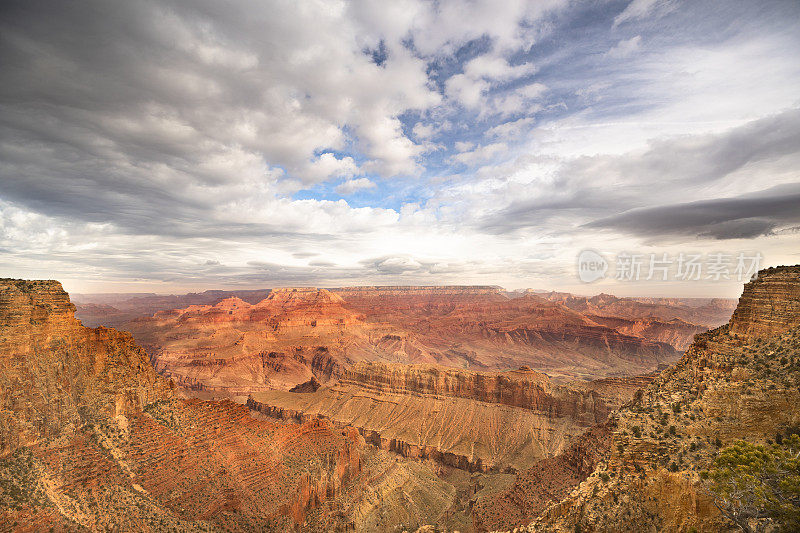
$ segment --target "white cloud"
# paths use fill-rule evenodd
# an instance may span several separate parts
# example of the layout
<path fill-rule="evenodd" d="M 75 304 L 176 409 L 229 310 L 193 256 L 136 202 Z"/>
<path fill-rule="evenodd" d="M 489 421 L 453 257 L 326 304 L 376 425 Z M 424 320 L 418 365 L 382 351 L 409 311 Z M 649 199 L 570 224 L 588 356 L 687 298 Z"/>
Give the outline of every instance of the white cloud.
<path fill-rule="evenodd" d="M 662 15 L 676 8 L 677 6 L 675 0 L 632 0 L 628 5 L 614 20 L 615 27 L 623 23 L 656 15 Z"/>
<path fill-rule="evenodd" d="M 504 58 L 491 54 L 485 54 L 475 58 L 465 64 L 462 73 L 453 75 L 445 83 L 445 93 L 449 98 L 468 108 L 476 108 L 486 104 L 486 95 L 493 88 L 503 83 L 531 75 L 536 71 L 535 66 L 528 63 L 512 65 Z M 514 97 L 521 102 L 523 97 L 529 97 L 525 89 L 517 91 Z M 494 105 L 495 110 L 501 112 L 513 112 L 500 106 Z M 535 91 L 542 84 L 533 84 L 528 91 Z M 516 107 L 521 106 L 517 102 Z M 506 96 L 506 101 L 510 98 Z"/>
<path fill-rule="evenodd" d="M 435 126 L 431 124 L 424 124 L 421 122 L 419 122 L 413 127 L 412 132 L 415 137 L 420 140 L 427 140 L 431 138 L 434 134 L 436 130 Z"/>
<path fill-rule="evenodd" d="M 358 191 L 377 187 L 376 185 L 367 178 L 358 178 L 356 179 L 350 179 L 339 185 L 335 189 L 337 193 L 344 196 L 352 194 Z"/>
<path fill-rule="evenodd" d="M 325 181 L 331 178 L 342 177 L 349 177 L 357 174 L 359 170 L 352 157 L 348 156 L 338 159 L 331 153 L 323 153 L 297 174 L 302 179 L 307 183 L 316 183 Z"/>
<path fill-rule="evenodd" d="M 628 57 L 637 51 L 641 45 L 641 36 L 637 35 L 629 39 L 619 41 L 619 43 L 610 49 L 605 55 L 615 59 L 619 59 Z"/>
<path fill-rule="evenodd" d="M 505 139 L 522 137 L 525 132 L 529 131 L 534 123 L 534 119 L 530 117 L 526 117 L 524 118 L 513 121 L 502 123 L 489 129 L 486 133 L 488 137 Z"/>
<path fill-rule="evenodd" d="M 505 143 L 497 142 L 478 147 L 473 150 L 460 153 L 451 157 L 453 161 L 469 166 L 491 159 L 494 157 L 507 151 L 508 147 Z"/>
<path fill-rule="evenodd" d="M 465 152 L 471 150 L 475 147 L 475 143 L 472 142 L 458 141 L 454 143 L 454 145 L 455 149 L 459 152 Z"/>
<path fill-rule="evenodd" d="M 482 79 L 473 79 L 463 74 L 456 74 L 448 79 L 445 86 L 445 93 L 449 98 L 454 100 L 468 108 L 474 108 L 479 106 L 483 100 L 484 92 L 488 90 L 490 86 L 488 82 Z"/>

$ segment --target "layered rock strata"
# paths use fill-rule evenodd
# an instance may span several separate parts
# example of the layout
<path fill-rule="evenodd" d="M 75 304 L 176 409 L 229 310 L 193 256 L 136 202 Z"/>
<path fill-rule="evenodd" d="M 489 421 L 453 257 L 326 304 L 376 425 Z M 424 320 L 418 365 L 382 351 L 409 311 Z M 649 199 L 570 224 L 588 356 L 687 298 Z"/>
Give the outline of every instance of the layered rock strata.
<path fill-rule="evenodd" d="M 721 515 L 702 473 L 708 469 L 720 447 L 741 439 L 764 444 L 800 424 L 800 265 L 762 270 L 756 280 L 747 284 L 729 324 L 699 336 L 680 361 L 641 391 L 632 403 L 611 416 L 611 444 L 593 472 L 561 501 L 548 507 L 525 531 L 572 531 L 579 529 L 606 531 L 640 530 L 667 531 L 733 531 L 735 526 Z"/>
<path fill-rule="evenodd" d="M 141 344 L 148 350 L 158 371 L 185 388 L 239 395 L 272 389 L 287 390 L 314 377 L 322 384 L 342 377 L 347 369 L 362 361 L 425 363 L 480 370 L 503 370 L 528 365 L 566 379 L 641 374 L 676 359 L 679 353 L 669 344 L 645 339 L 596 322 L 576 312 L 532 295 L 511 300 L 492 287 L 343 288 L 333 291 L 310 289 L 282 289 L 272 291 L 268 298 L 254 305 L 231 297 L 212 306 L 197 306 L 156 313 L 153 317 L 136 320 L 127 325 Z"/>
<path fill-rule="evenodd" d="M 325 418 L 339 424 L 358 428 L 368 443 L 407 457 L 431 459 L 445 465 L 470 471 L 491 472 L 518 471 L 543 458 L 559 454 L 578 433 L 604 420 L 612 409 L 631 399 L 636 389 L 632 386 L 597 386 L 597 391 L 588 384 L 580 388 L 554 384 L 546 375 L 526 369 L 500 373 L 463 371 L 427 365 L 404 365 L 380 363 L 359 363 L 349 370 L 338 384 L 306 394 L 288 393 L 275 391 L 252 394 L 247 403 L 251 409 L 279 419 L 303 422 L 316 418 Z"/>
<path fill-rule="evenodd" d="M 452 503 L 454 489 L 422 464 L 412 463 L 367 445 L 359 432 L 319 419 L 296 425 L 254 418 L 247 407 L 230 402 L 174 399 L 169 383 L 154 372 L 144 351 L 133 343 L 130 335 L 104 328 L 86 329 L 73 316 L 74 308 L 58 282 L 1 281 L 0 286 L 0 444 L 0 531 L 315 531 L 394 530 L 385 517 L 399 517 L 409 524 L 439 521 Z"/>
<path fill-rule="evenodd" d="M 154 372 L 144 351 L 135 344 L 130 334 L 102 327 L 94 329 L 84 328 L 74 316 L 74 307 L 60 283 L 53 281 L 35 281 L 0 279 L 0 420 L 0 453 L 8 452 L 42 438 L 58 437 L 65 428 L 80 426 L 86 417 L 95 414 L 124 417 L 136 412 L 145 404 L 171 396 L 168 383 Z"/>

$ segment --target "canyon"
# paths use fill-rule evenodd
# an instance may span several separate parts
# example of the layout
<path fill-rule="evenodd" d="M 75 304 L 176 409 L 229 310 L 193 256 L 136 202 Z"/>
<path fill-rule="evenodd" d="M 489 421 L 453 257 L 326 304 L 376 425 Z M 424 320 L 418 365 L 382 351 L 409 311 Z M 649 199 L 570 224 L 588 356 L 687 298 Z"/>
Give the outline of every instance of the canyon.
<path fill-rule="evenodd" d="M 512 485 L 479 503 L 474 516 L 477 529 L 548 532 L 587 531 L 734 531 L 740 529 L 720 511 L 723 505 L 709 485 L 708 472 L 722 447 L 743 441 L 766 447 L 797 431 L 800 421 L 800 265 L 762 270 L 756 279 L 748 283 L 729 322 L 698 337 L 681 359 L 636 394 L 634 400 L 611 415 L 608 421 L 574 440 L 572 446 L 564 453 L 521 473 Z M 745 527 L 755 530 L 779 530 L 780 525 L 764 516 L 752 519 Z"/>
<path fill-rule="evenodd" d="M 503 372 L 478 372 L 427 365 L 410 365 L 372 362 L 355 364 L 336 384 L 305 393 L 274 391 L 253 393 L 246 403 L 251 409 L 279 419 L 302 422 L 322 418 L 343 426 L 354 427 L 373 445 L 408 457 L 433 460 L 439 463 L 473 472 L 515 472 L 544 458 L 556 455 L 575 437 L 590 427 L 605 420 L 610 412 L 631 398 L 648 379 L 617 379 L 612 383 L 594 383 L 572 387 L 553 383 L 546 375 L 527 369 Z"/>
<path fill-rule="evenodd" d="M 731 524 L 719 511 L 703 476 L 720 447 L 742 438 L 760 443 L 800 425 L 800 266 L 764 270 L 745 289 L 728 323 L 706 332 L 698 317 L 721 316 L 727 304 L 716 301 L 640 301 L 597 304 L 552 302 L 553 294 L 506 295 L 494 287 L 279 289 L 242 298 L 214 292 L 215 301 L 162 310 L 128 321 L 132 334 L 104 327 L 86 328 L 75 316 L 75 307 L 57 282 L 0 279 L 0 521 L 12 530 L 65 529 L 163 531 L 265 530 L 270 531 L 539 531 L 610 530 L 729 531 Z M 696 337 L 681 357 L 677 348 L 690 333 Z"/>
<path fill-rule="evenodd" d="M 190 531 L 244 530 L 384 530 L 389 524 L 437 521 L 453 502 L 453 488 L 422 465 L 369 446 L 358 432 L 318 419 L 294 426 L 254 417 L 246 406 L 223 400 L 214 402 L 183 398 L 172 382 L 156 374 L 145 353 L 127 333 L 105 328 L 87 329 L 74 318 L 74 307 L 58 282 L 2 279 L 0 283 L 0 507 L 2 530 L 35 531 L 43 529 L 69 530 Z"/>
<path fill-rule="evenodd" d="M 314 377 L 319 383 L 333 383 L 359 362 L 432 364 L 477 371 L 501 371 L 527 366 L 542 371 L 562 382 L 610 377 L 642 375 L 675 361 L 693 336 L 709 328 L 686 322 L 677 317 L 687 315 L 686 304 L 665 303 L 657 305 L 661 318 L 646 315 L 636 316 L 636 310 L 649 311 L 651 306 L 637 302 L 626 308 L 625 317 L 582 313 L 532 293 L 511 298 L 496 287 L 357 287 L 333 289 L 296 288 L 271 290 L 267 297 L 253 304 L 238 297 L 226 297 L 213 304 L 197 304 L 178 309 L 164 310 L 128 321 L 123 325 L 148 352 L 157 370 L 183 388 L 215 394 L 225 394 L 242 402 L 252 392 L 289 389 Z M 695 316 L 714 318 L 695 311 Z M 251 302 L 261 294 L 252 292 Z"/>

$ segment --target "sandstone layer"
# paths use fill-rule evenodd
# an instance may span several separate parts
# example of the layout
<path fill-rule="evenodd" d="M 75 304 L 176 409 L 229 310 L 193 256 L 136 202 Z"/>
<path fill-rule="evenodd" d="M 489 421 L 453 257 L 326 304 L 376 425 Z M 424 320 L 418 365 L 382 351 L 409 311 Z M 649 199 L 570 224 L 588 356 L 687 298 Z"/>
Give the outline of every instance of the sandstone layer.
<path fill-rule="evenodd" d="M 169 396 L 169 386 L 154 371 L 145 352 L 135 344 L 130 334 L 106 328 L 85 329 L 74 316 L 74 307 L 60 283 L 53 281 L 33 281 L 0 279 L 0 420 L 0 453 L 8 452 L 42 438 L 57 437 L 64 428 L 79 426 L 87 413 L 99 413 L 112 417 L 123 417 L 138 410 L 147 403 Z"/>
<path fill-rule="evenodd" d="M 638 387 L 620 384 L 584 385 L 575 388 L 553 383 L 546 375 L 526 369 L 504 372 L 473 372 L 426 365 L 406 365 L 379 363 L 359 363 L 346 372 L 338 384 L 305 394 L 275 391 L 252 394 L 248 401 L 249 408 L 276 418 L 303 422 L 317 418 L 329 419 L 337 424 L 356 427 L 370 444 L 408 457 L 432 459 L 442 464 L 470 471 L 493 472 L 518 471 L 544 458 L 559 454 L 574 437 L 589 427 L 605 420 L 611 410 L 630 400 Z M 648 380 L 634 380 L 639 387 Z"/>
<path fill-rule="evenodd" d="M 357 362 L 374 361 L 440 365 L 477 370 L 504 370 L 526 366 L 542 370 L 557 378 L 570 379 L 643 374 L 678 358 L 678 351 L 666 342 L 650 340 L 639 335 L 655 327 L 624 323 L 606 325 L 556 303 L 549 302 L 534 295 L 510 299 L 493 287 L 365 287 L 344 289 L 276 289 L 256 305 L 231 297 L 211 306 L 191 306 L 132 321 L 126 325 L 151 356 L 157 370 L 184 388 L 238 395 L 274 389 L 287 390 L 314 377 L 321 383 L 335 381 Z M 686 333 L 683 323 L 652 334 L 673 342 Z"/>
<path fill-rule="evenodd" d="M 568 482 L 559 488 L 559 494 L 570 491 L 564 499 L 544 510 L 538 519 L 524 529 L 531 531 L 628 531 L 734 531 L 734 525 L 722 516 L 701 473 L 709 467 L 719 448 L 740 439 L 762 444 L 800 425 L 800 265 L 762 270 L 756 280 L 747 284 L 729 324 L 699 336 L 679 362 L 641 391 L 632 403 L 610 416 L 611 444 L 592 473 L 576 486 Z M 489 511 L 502 509 L 513 497 L 485 504 Z M 515 517 L 526 505 L 514 506 Z M 534 474 L 534 479 L 543 480 L 546 473 Z M 496 525 L 498 521 L 486 520 L 487 525 Z M 518 525 L 520 518 L 505 527 Z"/>
<path fill-rule="evenodd" d="M 432 469 L 367 445 L 359 432 L 320 419 L 297 425 L 253 417 L 247 407 L 227 401 L 212 402 L 174 398 L 169 382 L 155 373 L 145 354 L 127 334 L 104 328 L 86 329 L 73 316 L 74 308 L 58 282 L 1 281 L 0 288 L 0 396 L 3 408 L 0 423 L 0 530 L 5 531 L 352 531 L 392 531 L 398 519 L 409 525 L 439 522 L 454 501 L 455 487 L 437 478 Z M 289 320 L 284 327 L 304 327 Z"/>

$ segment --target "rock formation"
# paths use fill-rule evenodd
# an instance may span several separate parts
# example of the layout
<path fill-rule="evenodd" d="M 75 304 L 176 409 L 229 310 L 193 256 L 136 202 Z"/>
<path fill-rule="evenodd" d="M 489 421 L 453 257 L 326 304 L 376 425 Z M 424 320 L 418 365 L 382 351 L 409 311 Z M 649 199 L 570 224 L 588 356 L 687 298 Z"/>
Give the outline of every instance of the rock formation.
<path fill-rule="evenodd" d="M 100 325 L 110 327 L 119 327 L 137 318 L 150 316 L 159 311 L 183 308 L 193 305 L 215 305 L 226 298 L 237 298 L 252 304 L 258 303 L 269 295 L 271 289 L 257 289 L 255 290 L 235 290 L 231 291 L 215 290 L 210 290 L 199 293 L 190 293 L 182 295 L 161 295 L 149 293 L 93 294 L 82 294 L 72 295 L 72 300 L 76 307 L 76 315 L 87 327 L 95 327 Z"/>
<path fill-rule="evenodd" d="M 212 390 L 244 395 L 257 390 L 287 389 L 316 375 L 318 379 L 326 380 L 339 375 L 347 359 L 375 357 L 371 328 L 364 324 L 359 314 L 344 307 L 342 299 L 326 290 L 292 289 L 273 290 L 268 297 L 256 304 L 250 304 L 238 298 L 228 298 L 212 306 L 193 305 L 183 309 L 158 312 L 151 318 L 140 319 L 128 324 L 136 339 L 151 353 L 156 369 L 183 387 L 201 390 Z"/>
<path fill-rule="evenodd" d="M 602 293 L 592 297 L 581 296 L 559 292 L 544 292 L 537 295 L 550 301 L 556 302 L 581 313 L 599 316 L 632 319 L 646 318 L 667 323 L 677 319 L 684 322 L 708 328 L 716 327 L 727 323 L 736 307 L 736 299 L 702 298 L 677 298 L 619 297 Z"/>
<path fill-rule="evenodd" d="M 359 363 L 345 373 L 339 383 L 309 394 L 298 394 L 274 391 L 253 394 L 248 400 L 249 408 L 276 418 L 303 422 L 317 418 L 325 418 L 344 426 L 356 427 L 370 444 L 408 457 L 430 459 L 445 465 L 470 471 L 503 472 L 520 470 L 542 459 L 560 453 L 574 437 L 589 427 L 605 420 L 611 410 L 630 400 L 635 392 L 647 379 L 633 380 L 636 386 L 625 386 L 625 379 L 613 380 L 614 384 L 584 384 L 574 387 L 555 384 L 545 375 L 528 369 L 505 372 L 475 372 L 425 365 L 410 365 L 379 363 Z"/>
<path fill-rule="evenodd" d="M 453 502 L 454 487 L 438 479 L 431 469 L 368 445 L 355 429 L 342 428 L 322 419 L 296 425 L 254 418 L 247 407 L 229 402 L 176 399 L 167 381 L 155 373 L 144 352 L 128 334 L 105 328 L 86 329 L 73 316 L 74 308 L 58 282 L 0 281 L 0 445 L 0 530 L 41 531 L 192 531 L 393 530 L 397 519 L 409 525 L 438 522 Z M 303 327 L 289 320 L 288 327 Z"/>
<path fill-rule="evenodd" d="M 377 288 L 364 287 L 345 289 L 276 289 L 264 300 L 254 305 L 232 297 L 211 306 L 194 305 L 180 310 L 162 311 L 151 317 L 138 319 L 125 325 L 149 352 L 158 371 L 186 388 L 238 395 L 273 389 L 286 390 L 313 377 L 322 383 L 336 380 L 358 361 L 425 363 L 482 370 L 503 370 L 528 365 L 565 379 L 642 374 L 677 359 L 678 353 L 669 343 L 645 339 L 641 334 L 658 328 L 628 323 L 605 325 L 558 304 L 531 295 L 511 300 L 492 287 L 417 287 Z M 682 323 L 672 328 L 665 326 L 650 336 L 672 340 L 686 334 Z M 687 326 L 692 334 L 699 329 Z"/>
<path fill-rule="evenodd" d="M 53 281 L 33 281 L 0 279 L 0 438 L 0 453 L 5 453 L 43 438 L 57 437 L 67 427 L 79 426 L 86 416 L 100 414 L 111 417 L 124 417 L 140 409 L 143 405 L 169 396 L 169 385 L 154 372 L 144 351 L 134 343 L 130 334 L 106 328 L 85 329 L 74 316 L 74 307 L 60 283 Z"/>
<path fill-rule="evenodd" d="M 699 336 L 679 362 L 641 391 L 633 402 L 610 417 L 610 444 L 592 472 L 576 486 L 573 481 L 562 482 L 555 493 L 564 499 L 546 508 L 525 531 L 631 531 L 732 531 L 734 526 L 721 515 L 703 477 L 720 447 L 741 439 L 761 444 L 800 424 L 800 265 L 762 270 L 757 279 L 747 284 L 729 323 Z M 514 502 L 513 493 L 482 504 L 486 511 L 475 516 L 489 527 L 498 527 L 496 515 L 510 503 L 514 520 L 504 525 L 506 529 L 516 526 L 542 508 Z M 546 472 L 528 472 L 534 485 L 546 482 Z"/>

